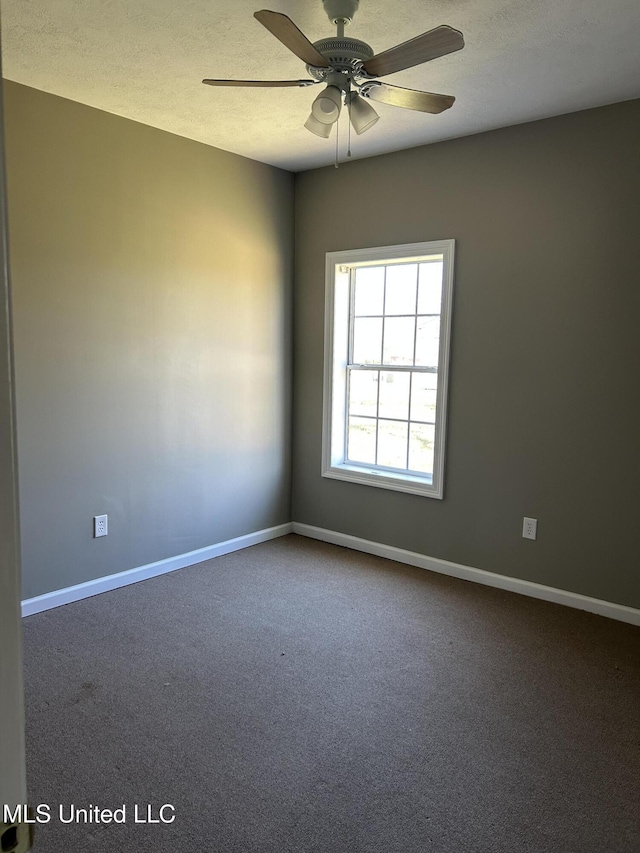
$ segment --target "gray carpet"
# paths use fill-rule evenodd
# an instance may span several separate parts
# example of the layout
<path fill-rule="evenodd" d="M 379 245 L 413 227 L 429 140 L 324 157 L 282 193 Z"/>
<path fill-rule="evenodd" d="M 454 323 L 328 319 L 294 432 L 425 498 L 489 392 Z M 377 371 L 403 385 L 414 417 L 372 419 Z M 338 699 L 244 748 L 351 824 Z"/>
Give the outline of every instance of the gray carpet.
<path fill-rule="evenodd" d="M 640 777 L 640 629 L 581 612 L 433 574 L 297 536 L 289 536 L 164 576 L 25 619 L 25 664 L 30 802 L 51 804 L 53 819 L 37 828 L 35 849 L 52 853 L 203 851 L 210 853 L 582 853 L 637 853 L 639 846 L 638 784 Z M 129 808 L 124 825 L 60 824 L 57 818 L 58 803 L 80 807 Z M 176 819 L 172 825 L 133 824 L 133 804 L 175 805 Z"/>

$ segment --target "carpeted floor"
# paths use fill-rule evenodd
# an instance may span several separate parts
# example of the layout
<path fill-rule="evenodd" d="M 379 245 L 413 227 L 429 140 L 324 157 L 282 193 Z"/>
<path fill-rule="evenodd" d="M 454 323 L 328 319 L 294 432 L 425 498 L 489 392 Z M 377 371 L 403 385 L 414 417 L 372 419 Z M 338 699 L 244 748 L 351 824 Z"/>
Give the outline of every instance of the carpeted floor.
<path fill-rule="evenodd" d="M 292 535 L 164 576 L 24 619 L 29 787 L 31 804 L 50 804 L 52 820 L 36 829 L 36 850 L 51 853 L 176 852 L 241 853 L 636 853 L 640 848 L 640 629 L 593 615 L 445 577 Z M 125 824 L 60 823 L 58 805 L 68 819 L 71 807 L 127 808 Z M 134 824 L 133 806 L 158 808 L 166 803 L 176 807 L 173 824 Z"/>

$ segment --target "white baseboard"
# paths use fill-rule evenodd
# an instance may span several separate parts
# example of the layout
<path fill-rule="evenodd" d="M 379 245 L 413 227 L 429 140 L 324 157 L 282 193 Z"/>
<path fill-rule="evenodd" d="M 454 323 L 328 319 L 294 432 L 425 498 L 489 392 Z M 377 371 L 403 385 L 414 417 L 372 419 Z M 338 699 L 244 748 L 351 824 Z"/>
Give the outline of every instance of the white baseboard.
<path fill-rule="evenodd" d="M 329 530 L 295 522 L 293 522 L 293 533 L 375 555 L 423 569 L 556 603 L 597 614 L 620 621 L 640 626 L 640 610 L 626 606 L 515 578 L 509 577 L 413 552 Z"/>
<path fill-rule="evenodd" d="M 292 523 L 277 526 L 265 529 L 163 560 L 51 592 L 22 601 L 22 617 L 27 616 L 76 601 L 173 571 L 257 544 L 292 533 Z"/>
<path fill-rule="evenodd" d="M 22 601 L 22 616 L 27 616 L 189 566 L 263 542 L 293 533 L 382 557 L 427 570 L 591 612 L 620 621 L 640 626 L 640 610 L 571 592 L 451 562 L 330 530 L 294 522 L 262 530 L 177 556 L 111 575 L 99 578 Z"/>

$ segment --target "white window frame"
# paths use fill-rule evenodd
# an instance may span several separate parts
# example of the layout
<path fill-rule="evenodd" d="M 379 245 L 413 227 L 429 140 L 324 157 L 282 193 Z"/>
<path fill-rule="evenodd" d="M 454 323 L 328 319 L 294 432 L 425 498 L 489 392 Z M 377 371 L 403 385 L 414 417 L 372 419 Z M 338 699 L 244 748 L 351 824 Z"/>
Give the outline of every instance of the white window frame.
<path fill-rule="evenodd" d="M 445 448 L 451 326 L 455 239 L 326 253 L 324 390 L 323 407 L 322 477 L 330 478 L 441 499 L 444 493 Z M 393 471 L 375 466 L 346 461 L 346 438 L 347 366 L 349 354 L 350 294 L 351 270 L 361 265 L 381 265 L 400 261 L 407 262 L 416 261 L 434 255 L 443 255 L 443 274 L 434 450 L 433 476 Z"/>

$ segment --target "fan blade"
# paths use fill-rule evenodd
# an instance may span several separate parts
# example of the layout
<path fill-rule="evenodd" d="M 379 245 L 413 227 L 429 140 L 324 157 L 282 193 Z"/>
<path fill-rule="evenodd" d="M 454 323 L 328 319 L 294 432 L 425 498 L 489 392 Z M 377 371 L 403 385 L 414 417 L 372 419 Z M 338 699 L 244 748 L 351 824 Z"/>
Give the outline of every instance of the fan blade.
<path fill-rule="evenodd" d="M 304 62 L 315 67 L 330 67 L 326 59 L 318 52 L 314 46 L 292 21 L 284 14 L 266 10 L 254 12 L 254 17 L 291 51 Z"/>
<path fill-rule="evenodd" d="M 360 94 L 369 99 L 395 106 L 413 110 L 436 114 L 444 111 L 452 106 L 455 100 L 453 96 L 429 93 L 401 87 L 394 86 L 381 82 L 366 82 L 360 90 Z"/>
<path fill-rule="evenodd" d="M 229 80 L 203 79 L 202 83 L 213 86 L 232 87 L 304 87 L 314 85 L 317 81 L 311 79 L 305 80 L 262 81 L 248 80 Z"/>
<path fill-rule="evenodd" d="M 418 65 L 458 50 L 464 48 L 464 39 L 462 33 L 448 26 L 444 25 L 435 28 L 395 47 L 376 55 L 364 63 L 364 70 L 369 74 L 375 76 L 381 76 L 389 74 Z"/>

